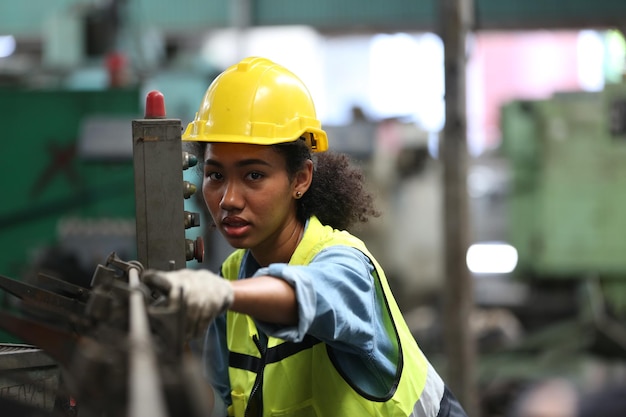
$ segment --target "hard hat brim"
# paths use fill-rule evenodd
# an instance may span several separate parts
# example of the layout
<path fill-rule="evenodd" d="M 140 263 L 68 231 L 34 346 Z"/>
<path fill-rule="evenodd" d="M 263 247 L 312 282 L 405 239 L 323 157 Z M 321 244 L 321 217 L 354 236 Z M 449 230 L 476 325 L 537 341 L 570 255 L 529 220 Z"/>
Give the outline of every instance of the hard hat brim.
<path fill-rule="evenodd" d="M 304 135 L 306 139 L 307 144 L 312 152 L 323 152 L 328 150 L 328 139 L 325 131 L 321 129 L 310 129 L 310 128 L 295 137 L 284 138 L 276 137 L 271 138 L 239 135 L 222 135 L 218 134 L 204 135 L 199 135 L 186 131 L 182 136 L 182 141 L 187 142 L 225 143 L 235 143 L 250 144 L 264 146 L 292 142 L 297 140 Z M 306 133 L 310 133 L 310 135 L 305 135 Z"/>

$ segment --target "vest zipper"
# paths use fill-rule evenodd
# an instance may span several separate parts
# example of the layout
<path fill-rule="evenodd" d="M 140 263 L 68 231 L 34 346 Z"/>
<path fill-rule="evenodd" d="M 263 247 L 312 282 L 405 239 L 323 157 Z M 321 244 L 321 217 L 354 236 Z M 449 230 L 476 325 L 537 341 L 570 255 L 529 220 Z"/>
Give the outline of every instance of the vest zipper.
<path fill-rule="evenodd" d="M 263 394 L 262 390 L 264 370 L 266 359 L 266 348 L 261 343 L 257 335 L 253 335 L 252 338 L 261 356 L 259 363 L 259 368 L 257 371 L 257 376 L 250 395 L 246 409 L 244 413 L 244 417 L 262 417 L 263 413 Z"/>

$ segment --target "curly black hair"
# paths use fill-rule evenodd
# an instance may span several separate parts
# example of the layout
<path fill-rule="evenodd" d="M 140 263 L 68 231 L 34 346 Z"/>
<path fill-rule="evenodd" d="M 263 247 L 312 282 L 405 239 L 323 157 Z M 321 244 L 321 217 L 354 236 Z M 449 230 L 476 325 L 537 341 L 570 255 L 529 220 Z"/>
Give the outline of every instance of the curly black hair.
<path fill-rule="evenodd" d="M 359 223 L 366 223 L 370 217 L 377 217 L 381 214 L 374 206 L 374 198 L 366 188 L 364 175 L 361 169 L 352 163 L 349 157 L 345 154 L 328 151 L 321 153 L 312 153 L 304 140 L 272 145 L 273 149 L 285 157 L 288 177 L 292 179 L 298 171 L 303 168 L 307 160 L 313 160 L 314 170 L 311 186 L 298 202 L 297 217 L 303 223 L 314 214 L 324 224 L 340 230 L 347 230 Z M 187 144 L 189 152 L 195 154 L 199 160 L 203 160 L 206 143 L 196 142 Z"/>

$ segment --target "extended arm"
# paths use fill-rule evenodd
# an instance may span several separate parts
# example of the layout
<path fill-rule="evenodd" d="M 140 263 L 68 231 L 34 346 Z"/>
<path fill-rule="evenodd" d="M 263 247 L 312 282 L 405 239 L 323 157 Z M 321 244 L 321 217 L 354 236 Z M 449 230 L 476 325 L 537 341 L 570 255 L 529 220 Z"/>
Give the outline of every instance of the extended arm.
<path fill-rule="evenodd" d="M 209 323 L 219 314 L 228 309 L 249 315 L 259 320 L 279 325 L 292 325 L 298 322 L 298 313 L 295 290 L 284 280 L 268 276 L 263 276 L 231 282 L 207 270 L 182 269 L 174 271 L 146 271 L 143 278 L 147 284 L 159 287 L 167 291 L 172 302 L 176 302 L 181 295 L 186 306 L 187 318 L 187 325 L 186 332 L 189 337 L 196 337 L 204 333 Z"/>
<path fill-rule="evenodd" d="M 266 322 L 282 325 L 295 325 L 298 321 L 298 312 L 296 300 L 295 289 L 284 280 L 269 276 L 260 276 L 254 278 L 235 281 L 231 282 L 234 292 L 233 302 L 230 307 L 231 310 L 249 315 L 256 319 Z"/>

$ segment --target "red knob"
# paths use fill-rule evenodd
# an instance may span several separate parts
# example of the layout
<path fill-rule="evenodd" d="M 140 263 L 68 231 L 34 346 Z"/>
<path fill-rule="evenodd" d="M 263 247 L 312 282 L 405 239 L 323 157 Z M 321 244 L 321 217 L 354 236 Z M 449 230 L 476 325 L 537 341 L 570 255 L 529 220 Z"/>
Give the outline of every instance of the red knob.
<path fill-rule="evenodd" d="M 205 251 L 204 246 L 204 242 L 202 236 L 198 236 L 195 241 L 194 250 L 194 258 L 201 264 L 204 260 L 204 253 Z"/>
<path fill-rule="evenodd" d="M 166 114 L 163 94 L 159 91 L 153 90 L 148 93 L 146 99 L 145 119 L 154 119 L 165 118 Z"/>

